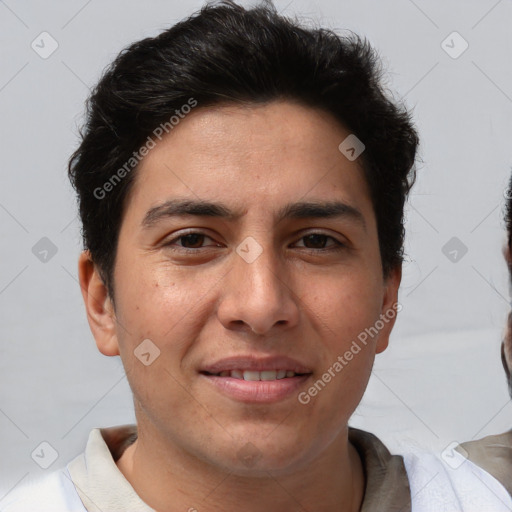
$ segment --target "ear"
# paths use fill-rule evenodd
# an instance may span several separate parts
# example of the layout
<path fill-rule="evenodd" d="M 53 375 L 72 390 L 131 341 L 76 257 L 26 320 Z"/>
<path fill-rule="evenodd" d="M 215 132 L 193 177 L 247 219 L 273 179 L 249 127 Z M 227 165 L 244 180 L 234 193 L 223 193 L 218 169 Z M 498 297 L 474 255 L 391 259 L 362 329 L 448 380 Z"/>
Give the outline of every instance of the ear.
<path fill-rule="evenodd" d="M 83 251 L 80 256 L 78 266 L 79 280 L 83 298 L 86 309 L 89 325 L 96 342 L 97 347 L 102 354 L 109 356 L 120 355 L 119 351 L 114 308 L 106 287 L 90 255 L 89 251 Z"/>
<path fill-rule="evenodd" d="M 391 332 L 395 323 L 398 312 L 402 309 L 398 302 L 398 292 L 402 275 L 402 267 L 400 263 L 394 267 L 390 272 L 389 276 L 384 280 L 382 308 L 380 317 L 384 325 L 379 334 L 376 346 L 376 354 L 383 352 L 387 348 Z"/>

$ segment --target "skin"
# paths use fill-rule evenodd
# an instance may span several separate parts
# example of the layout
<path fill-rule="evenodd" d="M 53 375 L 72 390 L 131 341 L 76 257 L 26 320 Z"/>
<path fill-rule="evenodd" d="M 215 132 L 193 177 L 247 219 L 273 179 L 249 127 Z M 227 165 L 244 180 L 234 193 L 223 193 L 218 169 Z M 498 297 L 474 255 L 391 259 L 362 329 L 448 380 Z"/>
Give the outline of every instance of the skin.
<path fill-rule="evenodd" d="M 365 391 L 375 355 L 386 349 L 394 318 L 305 406 L 297 400 L 297 394 L 268 404 L 243 403 L 225 395 L 198 373 L 202 366 L 223 357 L 250 354 L 261 356 L 287 355 L 307 364 L 313 374 L 299 391 L 307 390 L 351 345 L 361 331 L 371 326 L 396 303 L 402 269 L 395 268 L 386 280 L 383 276 L 374 211 L 359 160 L 349 161 L 337 147 L 351 133 L 326 112 L 286 101 L 261 105 L 196 108 L 142 160 L 120 230 L 114 275 L 115 310 L 95 266 L 86 251 L 79 258 L 79 275 L 89 322 L 99 350 L 107 356 L 120 355 L 134 396 L 139 438 L 116 463 L 141 498 L 156 510 L 236 511 L 331 510 L 354 511 L 360 508 L 364 490 L 364 474 L 358 453 L 348 441 L 347 423 Z M 173 197 L 221 202 L 242 215 L 236 220 L 202 216 L 186 216 L 163 219 L 148 230 L 140 226 L 147 210 Z M 313 201 L 342 201 L 360 211 L 365 225 L 349 217 L 275 220 L 275 212 L 290 202 Z M 134 355 L 134 349 L 147 337 L 162 351 L 152 365 L 144 366 Z M 250 264 L 235 251 L 249 235 L 259 243 L 263 252 Z M 176 239 L 191 228 L 206 235 L 203 239 Z M 250 467 L 239 453 L 248 447 L 257 455 Z M 316 239 L 307 238 L 312 232 L 327 235 Z"/>

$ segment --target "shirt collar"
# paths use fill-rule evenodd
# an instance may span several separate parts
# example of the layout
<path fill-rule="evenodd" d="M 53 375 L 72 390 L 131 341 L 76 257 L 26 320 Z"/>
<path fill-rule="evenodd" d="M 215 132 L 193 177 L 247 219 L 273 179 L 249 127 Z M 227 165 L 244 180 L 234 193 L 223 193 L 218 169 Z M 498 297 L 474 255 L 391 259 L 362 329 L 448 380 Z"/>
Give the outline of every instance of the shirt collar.
<path fill-rule="evenodd" d="M 74 484 L 88 512 L 119 511 L 156 512 L 142 501 L 126 478 L 115 464 L 126 448 L 137 439 L 137 425 L 123 425 L 108 428 L 94 428 L 90 433 L 85 452 L 74 459 L 67 466 Z M 402 456 L 392 455 L 381 441 L 373 434 L 349 426 L 349 440 L 357 450 L 361 458 L 365 476 L 365 490 L 361 512 L 378 512 L 384 510 L 388 512 L 410 512 L 411 508 L 409 481 Z"/>

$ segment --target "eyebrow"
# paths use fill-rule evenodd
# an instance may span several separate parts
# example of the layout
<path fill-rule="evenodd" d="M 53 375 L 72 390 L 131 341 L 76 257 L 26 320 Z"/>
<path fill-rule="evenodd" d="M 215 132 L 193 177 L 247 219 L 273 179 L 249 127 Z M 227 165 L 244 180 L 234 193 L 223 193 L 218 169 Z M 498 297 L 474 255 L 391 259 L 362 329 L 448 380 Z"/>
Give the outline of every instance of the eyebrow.
<path fill-rule="evenodd" d="M 194 216 L 217 217 L 231 221 L 235 221 L 244 214 L 240 211 L 232 211 L 222 203 L 199 200 L 181 199 L 171 199 L 148 210 L 141 223 L 142 229 L 149 229 L 165 218 L 184 216 Z M 301 202 L 289 203 L 279 210 L 276 216 L 277 222 L 287 219 L 333 218 L 346 218 L 360 224 L 366 231 L 366 223 L 363 215 L 359 209 L 340 201 L 313 201 L 311 202 Z"/>

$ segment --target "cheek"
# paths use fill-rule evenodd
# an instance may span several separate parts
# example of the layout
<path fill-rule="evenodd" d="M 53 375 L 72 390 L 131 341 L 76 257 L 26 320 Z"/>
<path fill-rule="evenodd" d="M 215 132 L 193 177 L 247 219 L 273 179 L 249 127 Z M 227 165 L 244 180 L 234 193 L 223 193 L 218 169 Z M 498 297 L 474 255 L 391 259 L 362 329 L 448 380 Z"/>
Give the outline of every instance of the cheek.
<path fill-rule="evenodd" d="M 315 418 L 318 434 L 314 437 L 323 439 L 327 442 L 332 439 L 332 435 L 339 432 L 340 425 L 345 425 L 359 404 L 367 386 L 374 358 L 372 347 L 361 345 L 356 354 L 352 352 L 346 344 L 342 347 L 340 343 L 333 347 L 330 356 L 321 371 L 311 383 L 310 387 L 305 389 L 301 394 L 299 398 L 307 409 L 309 418 Z"/>
<path fill-rule="evenodd" d="M 170 328 L 171 325 L 176 324 L 183 315 L 183 311 L 190 307 L 190 302 L 194 295 L 197 302 L 197 293 L 192 289 L 181 286 L 172 269 L 165 268 L 160 264 L 146 264 L 135 259 L 118 264 L 116 271 L 116 301 L 119 305 L 118 312 L 118 318 L 137 331 L 150 329 L 155 334 Z"/>
<path fill-rule="evenodd" d="M 168 274 L 164 280 L 149 271 L 132 272 L 133 279 L 124 281 L 119 288 L 118 310 L 117 314 L 119 323 L 118 336 L 121 357 L 135 400 L 145 408 L 145 413 L 157 420 L 172 421 L 172 414 L 166 412 L 180 409 L 191 398 L 185 391 L 188 385 L 181 373 L 181 366 L 183 358 L 198 336 L 199 318 L 205 315 L 197 298 L 199 294 L 192 288 L 182 287 Z"/>
<path fill-rule="evenodd" d="M 129 277 L 119 285 L 118 318 L 121 326 L 118 330 L 119 347 L 123 364 L 134 388 L 145 386 L 139 393 L 147 394 L 146 398 L 154 400 L 161 391 L 157 382 L 170 382 L 178 387 L 187 385 L 184 367 L 188 364 L 187 355 L 201 337 L 201 332 L 212 315 L 211 290 L 215 285 L 214 277 L 190 279 L 184 272 L 183 275 L 161 262 L 156 264 L 141 266 L 139 271 L 124 272 Z M 137 357 L 138 348 L 148 338 L 157 348 L 158 358 L 146 368 Z M 119 276 L 127 269 L 120 266 Z"/>
<path fill-rule="evenodd" d="M 356 275 L 352 278 L 342 277 L 338 279 L 331 278 L 316 282 L 313 293 L 309 292 L 304 296 L 308 304 L 308 308 L 316 319 L 319 326 L 324 328 L 326 339 L 328 339 L 341 350 L 344 345 L 366 328 L 374 324 L 381 312 L 382 297 L 377 292 L 380 288 L 377 280 L 369 279 L 364 276 L 360 279 Z"/>

